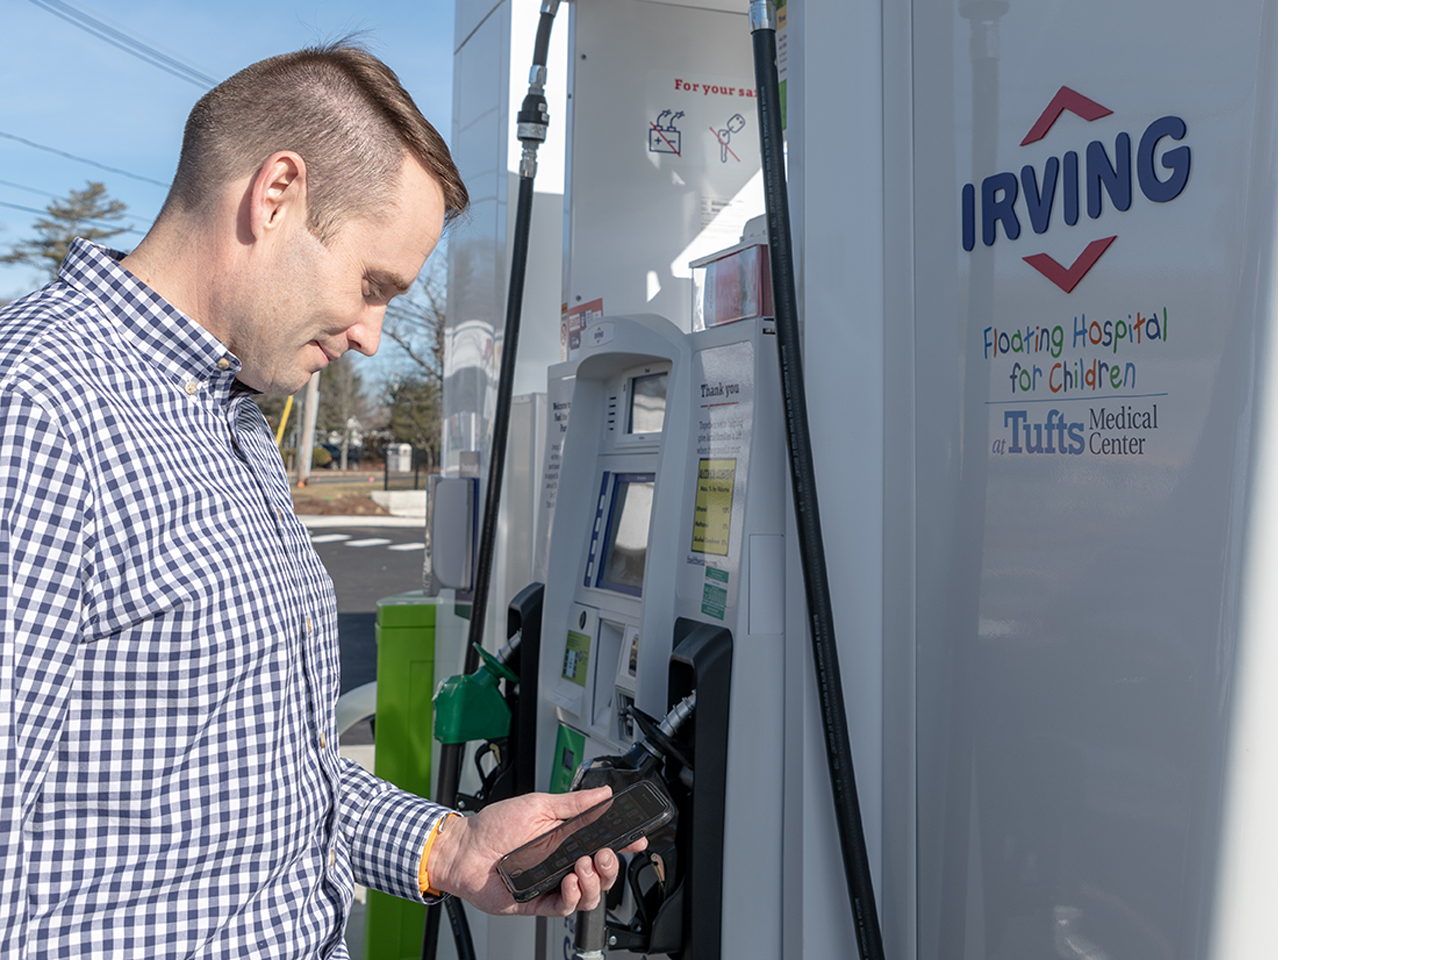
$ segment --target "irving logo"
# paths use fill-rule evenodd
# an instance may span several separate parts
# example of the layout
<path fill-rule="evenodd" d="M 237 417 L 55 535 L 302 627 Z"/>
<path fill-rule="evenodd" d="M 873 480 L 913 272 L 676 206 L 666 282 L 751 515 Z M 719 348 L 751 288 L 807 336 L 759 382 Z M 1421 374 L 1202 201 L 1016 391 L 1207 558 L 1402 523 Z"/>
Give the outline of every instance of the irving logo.
<path fill-rule="evenodd" d="M 1101 217 L 1107 196 L 1111 207 L 1122 212 L 1130 210 L 1137 183 L 1141 195 L 1153 203 L 1168 203 L 1183 192 L 1191 172 L 1191 148 L 1183 144 L 1162 149 L 1162 140 L 1182 141 L 1186 134 L 1186 123 L 1177 116 L 1164 116 L 1147 125 L 1133 152 L 1131 134 L 1119 131 L 1110 147 L 1104 140 L 1092 140 L 1084 149 L 1083 166 L 1080 151 L 1070 150 L 1036 164 L 1025 164 L 1018 173 L 1004 172 L 985 177 L 979 186 L 965 184 L 961 196 L 961 243 L 966 252 L 974 249 L 977 231 L 984 246 L 994 245 L 1001 231 L 1011 241 L 1022 234 L 1022 211 L 1034 234 L 1045 234 L 1050 228 L 1058 198 L 1061 217 L 1068 227 L 1080 223 L 1082 198 L 1088 220 Z M 1022 148 L 1043 140 L 1061 114 L 1067 110 L 1090 122 L 1113 115 L 1113 111 L 1062 85 L 1020 144 Z M 1113 244 L 1117 234 L 1094 239 L 1068 268 L 1043 253 L 1022 258 L 1068 294 Z M 1167 171 L 1162 180 L 1158 166 Z"/>

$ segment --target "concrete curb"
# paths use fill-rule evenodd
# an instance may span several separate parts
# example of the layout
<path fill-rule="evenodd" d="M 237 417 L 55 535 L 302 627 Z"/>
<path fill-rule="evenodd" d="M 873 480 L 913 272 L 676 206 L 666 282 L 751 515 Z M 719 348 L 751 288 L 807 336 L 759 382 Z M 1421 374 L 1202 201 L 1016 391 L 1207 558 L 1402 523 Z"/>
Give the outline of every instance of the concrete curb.
<path fill-rule="evenodd" d="M 426 525 L 424 517 L 400 517 L 380 515 L 299 515 L 298 519 L 309 529 L 337 527 L 363 527 L 422 528 Z"/>
<path fill-rule="evenodd" d="M 424 489 L 417 491 L 372 491 L 369 495 L 372 500 L 387 510 L 391 515 L 403 517 L 425 517 L 427 493 Z"/>

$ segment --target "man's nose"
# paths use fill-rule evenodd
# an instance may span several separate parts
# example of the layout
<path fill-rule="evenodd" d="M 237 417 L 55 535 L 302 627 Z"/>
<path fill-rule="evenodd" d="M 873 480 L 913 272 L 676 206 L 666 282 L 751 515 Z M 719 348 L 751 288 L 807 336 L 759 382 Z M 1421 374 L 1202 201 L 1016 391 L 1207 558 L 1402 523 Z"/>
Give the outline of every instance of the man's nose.
<path fill-rule="evenodd" d="M 375 355 L 378 350 L 383 323 L 384 307 L 368 313 L 346 331 L 349 349 L 355 350 L 368 357 Z"/>

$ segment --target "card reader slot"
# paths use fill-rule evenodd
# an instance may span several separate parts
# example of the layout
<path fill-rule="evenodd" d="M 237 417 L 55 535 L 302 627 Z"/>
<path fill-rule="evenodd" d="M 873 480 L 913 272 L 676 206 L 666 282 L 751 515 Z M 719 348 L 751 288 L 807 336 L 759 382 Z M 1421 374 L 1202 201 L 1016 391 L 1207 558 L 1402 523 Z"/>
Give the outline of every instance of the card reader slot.
<path fill-rule="evenodd" d="M 625 632 L 625 623 L 601 619 L 596 639 L 597 645 L 596 655 L 592 661 L 597 673 L 592 690 L 591 721 L 593 728 L 609 735 L 614 708 L 615 686 L 615 672 Z"/>

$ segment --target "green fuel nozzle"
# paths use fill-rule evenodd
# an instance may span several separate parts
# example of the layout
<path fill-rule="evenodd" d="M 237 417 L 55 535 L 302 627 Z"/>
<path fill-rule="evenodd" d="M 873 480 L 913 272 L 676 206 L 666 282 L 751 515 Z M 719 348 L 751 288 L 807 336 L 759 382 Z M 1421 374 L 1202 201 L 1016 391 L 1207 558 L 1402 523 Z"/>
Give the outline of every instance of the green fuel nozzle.
<path fill-rule="evenodd" d="M 473 673 L 452 676 L 442 683 L 434 698 L 434 738 L 441 743 L 452 744 L 503 738 L 509 736 L 511 725 L 511 711 L 499 686 L 501 678 L 516 684 L 520 678 L 499 659 L 477 646 L 482 659 L 481 667 Z"/>

